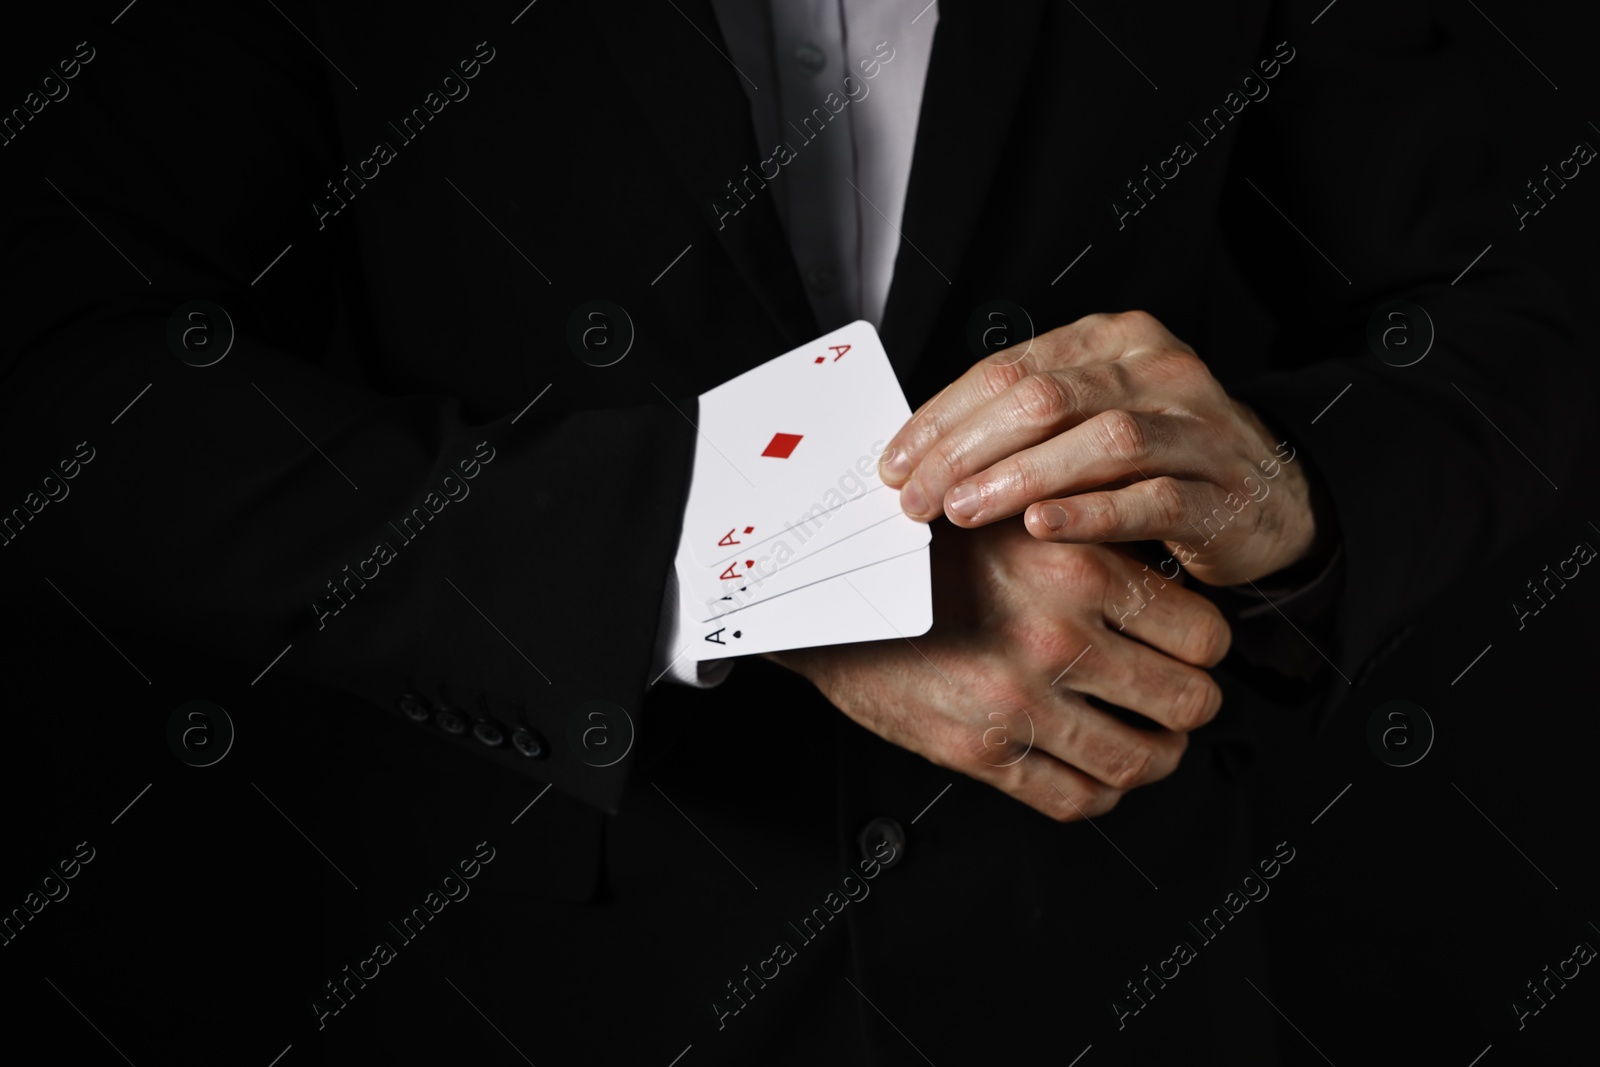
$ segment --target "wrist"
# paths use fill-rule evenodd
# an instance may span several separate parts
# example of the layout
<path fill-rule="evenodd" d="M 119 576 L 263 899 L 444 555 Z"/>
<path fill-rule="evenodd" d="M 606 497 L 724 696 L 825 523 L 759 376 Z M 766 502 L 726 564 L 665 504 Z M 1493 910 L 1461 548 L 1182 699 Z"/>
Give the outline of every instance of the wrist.
<path fill-rule="evenodd" d="M 1285 524 L 1293 533 L 1291 543 L 1279 566 L 1259 579 L 1292 588 L 1312 581 L 1326 569 L 1339 547 L 1341 538 L 1332 498 L 1315 469 L 1303 459 L 1283 467 L 1284 473 L 1291 480 L 1285 486 L 1285 504 L 1292 515 Z"/>
<path fill-rule="evenodd" d="M 1279 466 L 1276 531 L 1282 544 L 1273 555 L 1271 569 L 1258 579 L 1292 584 L 1302 578 L 1308 582 L 1325 569 L 1341 541 L 1332 498 L 1314 466 L 1295 449 Z M 1240 417 L 1254 432 L 1263 452 L 1281 454 L 1285 441 L 1245 402 L 1230 398 Z"/>

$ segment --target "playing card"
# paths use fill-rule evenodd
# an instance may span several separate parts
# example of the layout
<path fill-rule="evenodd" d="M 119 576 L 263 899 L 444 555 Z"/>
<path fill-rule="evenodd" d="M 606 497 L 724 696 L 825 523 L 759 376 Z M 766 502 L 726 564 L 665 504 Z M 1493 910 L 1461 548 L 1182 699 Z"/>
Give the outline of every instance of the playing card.
<path fill-rule="evenodd" d="M 688 636 L 678 656 L 706 660 L 790 648 L 914 636 L 931 627 L 931 582 L 928 560 L 929 529 L 902 514 L 897 493 L 877 480 L 877 460 L 886 442 L 911 414 L 872 324 L 860 320 L 764 364 L 702 395 L 692 480 L 675 567 L 678 579 L 681 631 Z"/>
<path fill-rule="evenodd" d="M 927 632 L 933 624 L 929 548 L 925 548 L 803 587 L 710 622 L 683 622 L 687 647 L 680 654 L 698 661 L 814 646 L 915 637 Z"/>
<path fill-rule="evenodd" d="M 696 584 L 703 596 L 717 593 L 730 564 L 752 557 L 751 550 L 783 535 L 808 552 L 857 532 L 898 511 L 898 494 L 883 487 L 877 476 L 877 457 L 888 440 L 911 413 L 872 325 L 859 320 L 755 368 L 700 396 L 699 439 L 683 526 L 684 540 L 695 560 L 710 572 Z"/>
<path fill-rule="evenodd" d="M 685 610 L 702 620 L 722 617 L 810 584 L 916 550 L 930 543 L 929 526 L 912 521 L 898 511 L 857 533 L 831 542 L 812 552 L 798 549 L 802 554 L 791 558 L 785 554 L 791 538 L 781 537 L 750 550 L 751 556 L 736 562 L 737 577 L 723 582 L 708 594 L 694 582 L 704 574 L 689 552 L 680 552 L 676 565 Z"/>

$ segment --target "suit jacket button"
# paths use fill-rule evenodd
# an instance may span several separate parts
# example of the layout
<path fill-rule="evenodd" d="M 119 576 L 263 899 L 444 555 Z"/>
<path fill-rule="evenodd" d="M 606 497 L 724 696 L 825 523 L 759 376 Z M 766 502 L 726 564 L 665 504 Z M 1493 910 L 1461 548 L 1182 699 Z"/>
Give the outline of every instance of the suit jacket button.
<path fill-rule="evenodd" d="M 865 824 L 857 838 L 862 859 L 878 861 L 883 869 L 893 868 L 905 857 L 907 841 L 904 829 L 896 820 L 886 817 L 877 817 Z"/>
<path fill-rule="evenodd" d="M 497 747 L 504 741 L 504 735 L 500 728 L 492 722 L 486 719 L 478 719 L 472 727 L 472 733 L 475 739 L 489 747 Z"/>
<path fill-rule="evenodd" d="M 533 759 L 543 759 L 548 753 L 547 745 L 541 735 L 536 731 L 527 728 L 519 727 L 513 731 L 511 739 L 513 746 L 520 755 Z"/>
<path fill-rule="evenodd" d="M 434 719 L 439 728 L 447 733 L 457 735 L 464 733 L 466 729 L 466 722 L 456 709 L 446 704 L 439 704 L 436 709 Z"/>
<path fill-rule="evenodd" d="M 429 717 L 429 712 L 426 702 L 420 697 L 412 693 L 408 693 L 401 696 L 397 702 L 399 709 L 411 720 L 417 722 L 426 722 Z"/>

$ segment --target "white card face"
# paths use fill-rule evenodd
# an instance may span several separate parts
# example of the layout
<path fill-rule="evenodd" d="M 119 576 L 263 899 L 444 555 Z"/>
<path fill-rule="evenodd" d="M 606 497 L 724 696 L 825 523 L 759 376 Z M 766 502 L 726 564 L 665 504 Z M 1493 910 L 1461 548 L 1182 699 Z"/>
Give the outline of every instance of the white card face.
<path fill-rule="evenodd" d="M 681 654 L 695 660 L 708 660 L 798 648 L 914 637 L 925 633 L 933 626 L 929 547 L 803 587 L 710 622 L 697 622 L 685 616 L 682 629 L 689 647 Z"/>
<path fill-rule="evenodd" d="M 738 562 L 742 577 L 718 583 L 708 591 L 697 582 L 706 575 L 688 552 L 681 552 L 676 564 L 684 610 L 703 620 L 724 617 L 802 587 L 922 548 L 931 542 L 930 527 L 916 522 L 897 512 L 858 533 L 832 540 L 813 549 L 813 541 L 797 546 L 793 556 L 785 554 L 794 537 L 781 537 L 752 549 L 750 557 Z"/>
<path fill-rule="evenodd" d="M 897 494 L 883 487 L 877 476 L 877 456 L 886 442 L 910 416 L 909 408 L 873 326 L 860 320 L 761 365 L 700 396 L 698 441 L 683 537 L 697 563 L 713 570 L 712 587 L 729 565 L 750 558 L 749 549 L 784 533 L 785 525 L 811 527 L 826 540 L 848 536 L 899 510 Z"/>

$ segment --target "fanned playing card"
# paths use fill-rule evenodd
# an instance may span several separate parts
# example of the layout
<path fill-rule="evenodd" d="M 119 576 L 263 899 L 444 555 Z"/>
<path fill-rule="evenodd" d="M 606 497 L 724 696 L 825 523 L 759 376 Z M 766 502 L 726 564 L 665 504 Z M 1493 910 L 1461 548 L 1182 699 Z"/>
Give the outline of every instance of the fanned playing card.
<path fill-rule="evenodd" d="M 676 563 L 685 632 L 706 631 L 688 657 L 708 659 L 786 648 L 917 635 L 931 627 L 931 588 L 927 560 L 930 528 L 903 515 L 897 492 L 879 481 L 876 462 L 890 436 L 910 417 L 910 410 L 873 325 L 859 320 L 759 366 L 701 395 L 692 481 Z"/>

